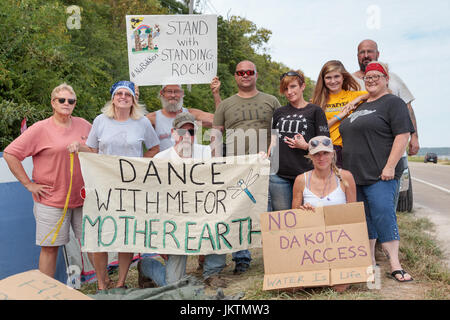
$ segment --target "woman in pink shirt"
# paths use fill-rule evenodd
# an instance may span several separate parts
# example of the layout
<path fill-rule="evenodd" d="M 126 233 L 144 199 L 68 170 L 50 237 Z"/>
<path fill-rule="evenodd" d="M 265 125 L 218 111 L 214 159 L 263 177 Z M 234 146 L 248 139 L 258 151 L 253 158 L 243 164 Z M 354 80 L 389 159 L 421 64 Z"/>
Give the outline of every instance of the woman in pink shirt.
<path fill-rule="evenodd" d="M 81 225 L 83 200 L 81 196 L 81 190 L 84 185 L 78 157 L 74 154 L 72 189 L 68 205 L 68 210 L 61 228 L 54 242 L 52 244 L 53 230 L 62 216 L 70 183 L 70 155 L 67 146 L 74 141 L 78 141 L 84 144 L 91 129 L 91 124 L 82 118 L 71 116 L 76 104 L 76 95 L 72 87 L 64 83 L 53 89 L 51 96 L 51 105 L 53 109 L 53 115 L 32 125 L 5 148 L 3 156 L 13 174 L 32 194 L 34 201 L 34 213 L 36 221 L 36 244 L 42 247 L 39 260 L 39 270 L 49 276 L 54 277 L 59 246 L 69 243 L 70 224 L 72 226 L 77 238 L 81 238 Z M 27 176 L 21 161 L 30 156 L 33 160 L 32 180 Z"/>

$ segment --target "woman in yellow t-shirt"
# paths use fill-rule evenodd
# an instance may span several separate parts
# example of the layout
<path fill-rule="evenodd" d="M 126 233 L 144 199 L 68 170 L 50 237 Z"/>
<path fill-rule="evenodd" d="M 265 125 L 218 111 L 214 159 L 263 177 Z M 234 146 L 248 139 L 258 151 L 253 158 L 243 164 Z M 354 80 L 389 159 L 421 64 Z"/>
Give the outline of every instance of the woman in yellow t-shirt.
<path fill-rule="evenodd" d="M 340 122 L 352 112 L 359 104 L 363 100 L 367 98 L 367 91 L 360 91 L 360 86 L 352 76 L 345 68 L 341 62 L 337 60 L 332 60 L 325 63 L 320 72 L 317 80 L 312 100 L 312 103 L 320 106 L 325 112 L 332 141 L 336 152 L 336 164 L 340 169 L 342 166 L 342 139 L 339 130 Z"/>

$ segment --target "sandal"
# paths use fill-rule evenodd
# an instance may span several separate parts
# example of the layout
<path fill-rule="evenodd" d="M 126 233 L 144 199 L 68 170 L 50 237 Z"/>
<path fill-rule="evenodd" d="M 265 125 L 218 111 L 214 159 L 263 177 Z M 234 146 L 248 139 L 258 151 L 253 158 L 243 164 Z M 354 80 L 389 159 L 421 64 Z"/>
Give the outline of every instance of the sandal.
<path fill-rule="evenodd" d="M 129 288 L 125 285 L 117 287 L 114 288 L 116 289 L 127 289 Z"/>
<path fill-rule="evenodd" d="M 405 281 L 404 275 L 409 273 L 407 273 L 407 272 L 401 269 L 402 270 L 396 270 L 394 271 L 390 274 L 393 279 L 399 282 L 408 282 L 413 281 L 413 280 L 412 276 L 410 279 L 406 280 Z M 402 280 L 400 279 L 395 276 L 398 275 L 402 275 L 400 276 L 404 279 Z"/>

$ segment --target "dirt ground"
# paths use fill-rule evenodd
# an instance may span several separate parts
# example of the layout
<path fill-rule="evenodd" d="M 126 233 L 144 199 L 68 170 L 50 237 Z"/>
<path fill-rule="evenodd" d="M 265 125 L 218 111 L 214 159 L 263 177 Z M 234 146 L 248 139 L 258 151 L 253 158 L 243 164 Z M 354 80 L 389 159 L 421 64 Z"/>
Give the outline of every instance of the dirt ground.
<path fill-rule="evenodd" d="M 304 299 L 355 299 L 396 300 L 414 300 L 431 299 L 427 292 L 432 289 L 432 284 L 428 281 L 416 277 L 412 274 L 414 281 L 406 283 L 400 283 L 388 277 L 387 273 L 390 269 L 388 260 L 381 250 L 377 250 L 377 262 L 381 268 L 380 277 L 380 289 L 369 290 L 365 284 L 358 284 L 352 285 L 345 293 L 336 293 L 331 296 L 326 294 L 315 292 L 304 295 Z M 257 291 L 262 289 L 262 283 L 264 275 L 264 270 L 262 253 L 262 249 L 251 249 L 253 261 L 250 268 L 245 274 L 237 275 L 233 275 L 234 263 L 231 259 L 231 255 L 227 255 L 227 267 L 222 271 L 222 275 L 228 282 L 228 287 L 223 289 L 225 295 L 229 296 L 233 296 L 241 292 L 252 292 Z M 197 270 L 197 257 L 189 257 L 188 261 L 187 272 L 191 274 L 201 277 L 201 273 Z M 302 299 L 303 295 L 293 294 L 277 298 L 276 294 L 269 299 Z M 254 295 L 250 293 L 250 298 L 248 294 L 242 299 L 267 299 L 262 295 Z M 208 295 L 214 295 L 215 291 L 206 286 L 205 293 Z M 306 292 L 310 291 L 312 289 L 307 289 Z"/>

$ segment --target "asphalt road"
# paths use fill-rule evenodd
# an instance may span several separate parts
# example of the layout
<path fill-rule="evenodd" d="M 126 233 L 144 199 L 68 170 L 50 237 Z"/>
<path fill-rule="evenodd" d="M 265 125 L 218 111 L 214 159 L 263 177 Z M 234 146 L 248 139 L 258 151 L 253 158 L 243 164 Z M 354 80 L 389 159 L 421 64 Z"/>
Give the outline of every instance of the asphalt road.
<path fill-rule="evenodd" d="M 416 216 L 429 218 L 436 225 L 436 235 L 446 256 L 447 265 L 450 267 L 450 166 L 431 163 L 427 163 L 409 162 L 409 166 L 411 174 L 413 187 L 413 198 L 414 200 L 413 211 Z"/>

